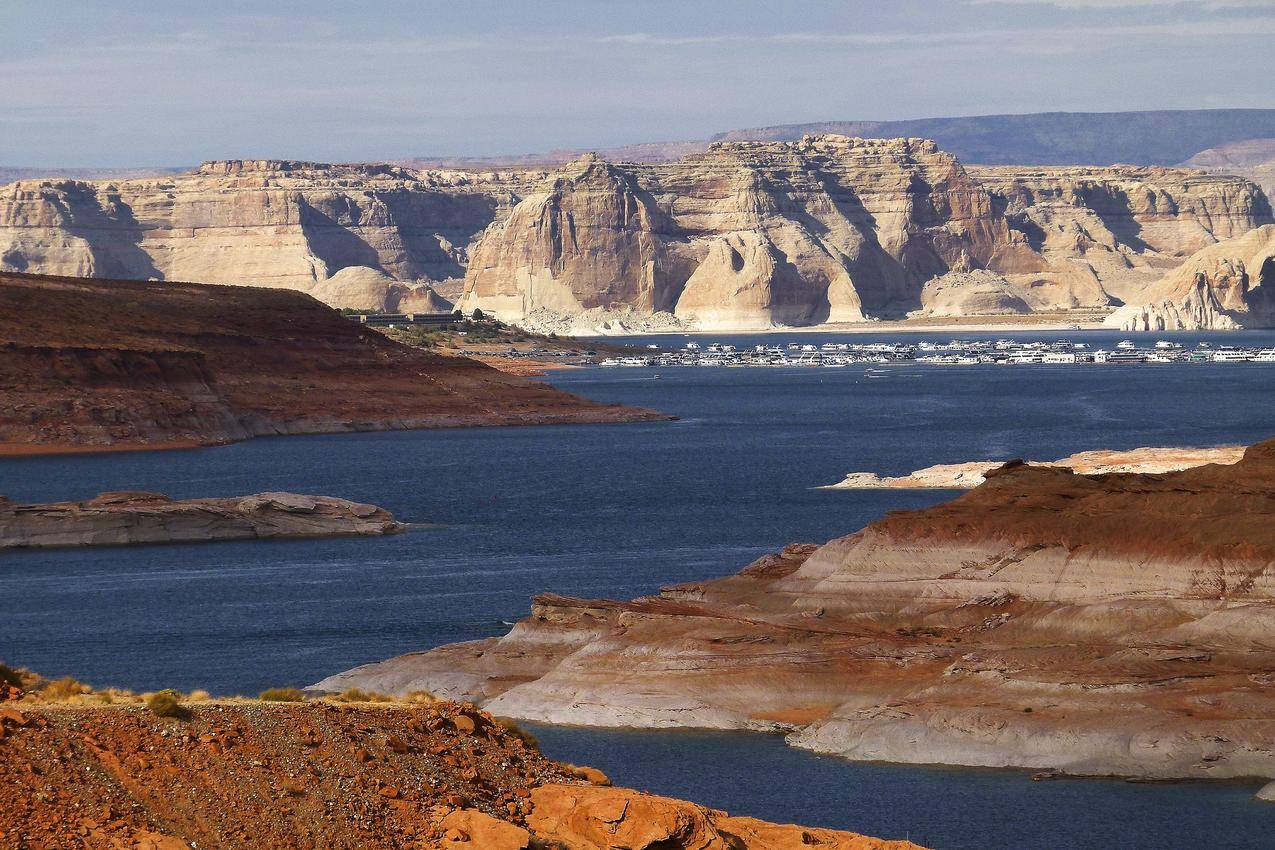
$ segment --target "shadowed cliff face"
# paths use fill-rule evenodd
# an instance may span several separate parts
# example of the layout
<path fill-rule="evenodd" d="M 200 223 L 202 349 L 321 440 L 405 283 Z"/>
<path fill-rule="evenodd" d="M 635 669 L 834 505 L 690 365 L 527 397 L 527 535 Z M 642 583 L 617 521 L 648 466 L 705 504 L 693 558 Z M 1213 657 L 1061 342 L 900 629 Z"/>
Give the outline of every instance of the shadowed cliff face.
<path fill-rule="evenodd" d="M 1252 447 L 1233 465 L 1206 465 L 1172 473 L 1088 475 L 1015 463 L 989 474 L 987 482 L 954 501 L 928 509 L 891 514 L 854 534 L 824 544 L 788 547 L 728 578 L 665 588 L 659 595 L 626 602 L 542 596 L 508 635 L 366 665 L 319 683 L 332 690 L 356 684 L 397 691 L 426 687 L 479 700 L 498 713 L 558 722 L 641 727 L 703 727 L 790 731 L 792 744 L 859 759 L 1058 769 L 1072 773 L 1172 777 L 1275 776 L 1275 639 L 1275 440 Z"/>
<path fill-rule="evenodd" d="M 400 345 L 297 292 L 154 282 L 106 281 L 0 274 L 0 446 L 4 451 L 220 443 L 258 435 L 496 424 L 622 421 L 651 414 L 592 403 L 531 380 L 509 376 L 471 360 L 434 355 Z"/>

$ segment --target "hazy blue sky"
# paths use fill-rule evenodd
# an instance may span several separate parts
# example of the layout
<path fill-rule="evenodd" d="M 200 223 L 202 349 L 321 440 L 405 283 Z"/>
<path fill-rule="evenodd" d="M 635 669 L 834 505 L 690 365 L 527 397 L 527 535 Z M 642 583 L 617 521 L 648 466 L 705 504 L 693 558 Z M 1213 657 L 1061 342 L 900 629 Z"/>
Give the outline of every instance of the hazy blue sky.
<path fill-rule="evenodd" d="M 0 165 L 122 165 L 189 164 L 206 158 L 265 157 L 360 160 L 435 154 L 487 154 L 692 138 L 735 127 L 820 120 L 905 118 L 1003 112 L 1208 107 L 1275 107 L 1275 0 L 895 0 L 820 2 L 765 0 L 588 0 L 309 2 L 0 0 Z"/>

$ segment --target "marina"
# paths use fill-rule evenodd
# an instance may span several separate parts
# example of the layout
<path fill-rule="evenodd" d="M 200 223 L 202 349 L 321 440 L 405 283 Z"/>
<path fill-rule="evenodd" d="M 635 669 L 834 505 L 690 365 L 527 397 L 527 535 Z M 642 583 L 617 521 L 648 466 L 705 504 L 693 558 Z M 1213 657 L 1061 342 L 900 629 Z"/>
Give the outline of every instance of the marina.
<path fill-rule="evenodd" d="M 606 368 L 682 367 L 843 368 L 851 365 L 904 363 L 933 366 L 1020 365 L 1219 363 L 1275 363 L 1275 347 L 1245 347 L 1199 342 L 1192 346 L 1161 339 L 1148 347 L 1141 347 L 1128 339 L 1109 347 L 1062 339 L 1050 342 L 1001 339 L 903 342 L 845 342 L 764 344 L 744 346 L 721 342 L 687 342 L 682 350 L 654 351 L 648 354 L 603 359 L 597 364 Z"/>

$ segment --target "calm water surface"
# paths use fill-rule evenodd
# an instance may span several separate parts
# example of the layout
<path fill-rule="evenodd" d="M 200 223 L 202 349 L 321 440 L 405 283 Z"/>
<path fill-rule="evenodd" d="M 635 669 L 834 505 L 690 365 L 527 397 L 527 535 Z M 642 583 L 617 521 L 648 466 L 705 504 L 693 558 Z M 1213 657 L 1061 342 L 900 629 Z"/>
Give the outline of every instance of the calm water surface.
<path fill-rule="evenodd" d="M 233 495 L 270 489 L 329 494 L 381 504 L 405 520 L 444 525 L 390 538 L 185 545 L 0 554 L 0 658 L 51 673 L 140 689 L 170 686 L 243 694 L 282 684 L 306 684 L 353 665 L 411 650 L 501 633 L 537 592 L 629 598 L 668 583 L 723 575 L 790 541 L 819 541 L 852 531 L 889 509 L 921 507 L 951 496 L 941 492 L 816 490 L 854 470 L 896 474 L 934 463 L 976 459 L 1053 458 L 1083 449 L 1249 442 L 1275 434 L 1274 364 L 1177 364 L 1161 366 L 890 367 L 886 378 L 868 378 L 863 369 L 671 369 L 574 371 L 557 374 L 553 382 L 593 398 L 655 407 L 683 417 L 678 423 L 414 432 L 266 439 L 220 448 L 176 452 L 1 460 L 0 493 L 24 501 L 84 498 L 109 489 L 149 489 L 180 497 Z M 845 827 L 948 847 L 1147 847 L 1275 847 L 1275 807 L 1251 803 L 1252 785 L 1151 786 L 1109 782 L 1029 783 L 1018 773 L 855 765 L 798 752 L 764 736 L 623 733 L 542 728 L 546 749 L 566 759 L 596 763 L 625 783 L 690 797 L 740 813 Z M 1248 345 L 1275 345 L 1272 333 L 1213 338 Z M 865 336 L 793 335 L 796 342 L 867 341 Z M 1071 338 L 1111 347 L 1118 335 L 1072 332 Z M 764 338 L 713 337 L 749 345 Z"/>

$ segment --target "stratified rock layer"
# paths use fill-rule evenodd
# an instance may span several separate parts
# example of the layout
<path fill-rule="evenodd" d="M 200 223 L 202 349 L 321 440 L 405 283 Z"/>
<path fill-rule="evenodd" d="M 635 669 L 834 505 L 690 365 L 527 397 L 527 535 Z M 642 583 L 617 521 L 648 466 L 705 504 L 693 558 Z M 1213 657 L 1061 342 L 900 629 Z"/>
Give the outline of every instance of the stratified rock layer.
<path fill-rule="evenodd" d="M 179 280 L 292 288 L 310 293 L 333 306 L 407 312 L 450 307 L 427 283 L 466 278 L 462 304 L 541 331 L 630 332 L 673 327 L 738 330 L 924 315 L 972 315 L 1107 309 L 1134 299 L 1157 275 L 1200 247 L 1271 221 L 1270 206 L 1257 188 L 1242 178 L 1178 169 L 1117 167 L 965 169 L 952 155 L 921 138 L 863 140 L 825 134 L 790 142 L 719 142 L 674 162 L 609 162 L 587 154 L 553 172 L 417 170 L 387 165 L 337 165 L 279 160 L 206 162 L 196 173 L 120 180 L 27 180 L 0 188 L 0 270 L 112 278 Z"/>
<path fill-rule="evenodd" d="M 932 142 L 918 139 L 870 140 L 814 135 L 792 143 L 722 142 L 674 163 L 607 163 L 589 155 L 561 169 L 552 183 L 525 198 L 508 218 L 491 226 L 472 251 L 462 308 L 481 308 L 511 321 L 548 328 L 546 313 L 575 316 L 595 310 L 669 314 L 697 329 L 750 329 L 920 315 L 973 315 L 1085 309 L 1102 311 L 1119 303 L 1112 293 L 1136 292 L 1194 250 L 1271 220 L 1270 206 L 1260 191 L 1244 179 L 1160 168 L 966 169 Z"/>
<path fill-rule="evenodd" d="M 0 187 L 0 270 L 84 277 L 154 279 L 291 288 L 323 295 L 341 288 L 341 281 L 323 286 L 345 268 L 379 272 L 397 281 L 438 280 L 463 275 L 469 244 L 489 223 L 507 214 L 536 173 L 421 171 L 378 165 L 346 165 L 264 160 L 208 162 L 193 174 L 110 181 L 31 180 Z M 395 309 L 390 297 L 374 308 Z M 333 296 L 332 306 L 352 306 Z"/>
<path fill-rule="evenodd" d="M 0 841 L 5 847 L 166 850 L 218 847 L 227 850 L 293 850 L 304 847 L 357 847 L 372 850 L 527 850 L 528 846 L 596 850 L 620 848 L 675 850 L 797 850 L 814 844 L 836 850 L 921 850 L 911 842 L 881 840 L 847 832 L 776 825 L 627 789 L 580 785 L 574 776 L 582 771 L 551 761 L 472 706 L 450 703 L 423 705 L 240 702 L 190 702 L 181 717 L 161 718 L 136 705 L 99 707 L 27 706 L 0 709 Z"/>
<path fill-rule="evenodd" d="M 535 381 L 511 376 L 466 358 L 439 356 L 401 345 L 297 292 L 240 287 L 122 281 L 106 281 L 0 274 L 0 453 L 215 444 L 265 435 L 503 424 L 625 421 L 654 415 L 590 402 Z"/>
<path fill-rule="evenodd" d="M 1241 445 L 1211 448 L 1140 448 L 1120 451 L 1100 450 L 1079 452 L 1051 462 L 1031 461 L 1035 465 L 1067 468 L 1079 474 L 1134 473 L 1160 473 L 1177 471 L 1208 463 L 1231 464 L 1240 460 L 1245 450 Z M 999 461 L 971 461 L 969 462 L 933 465 L 902 476 L 884 476 L 867 472 L 850 473 L 844 480 L 826 489 L 970 489 L 984 483 L 986 473 L 1005 465 Z"/>
<path fill-rule="evenodd" d="M 406 528 L 380 507 L 331 497 L 272 492 L 234 498 L 174 500 L 162 494 L 112 491 L 82 502 L 18 504 L 0 496 L 0 548 L 118 545 L 152 543 L 391 534 Z"/>
<path fill-rule="evenodd" d="M 1230 240 L 1200 250 L 1142 294 L 1138 301 L 1121 308 L 1105 320 L 1109 326 L 1134 331 L 1262 328 L 1275 326 L 1275 226 L 1267 225 Z"/>
<path fill-rule="evenodd" d="M 919 511 L 893 513 L 857 533 L 819 546 L 792 546 L 729 578 L 666 588 L 657 596 L 622 602 L 544 596 L 508 635 L 369 664 L 319 683 L 330 690 L 355 685 L 400 691 L 423 687 L 480 700 L 496 713 L 559 722 L 638 727 L 710 727 L 790 731 L 793 744 L 857 759 L 1025 767 L 1089 774 L 1208 778 L 1275 775 L 1275 475 L 1275 440 L 1249 447 L 1241 461 L 1162 474 L 1079 475 L 1064 469 L 1011 464 L 987 475 L 987 482 L 950 503 Z"/>

